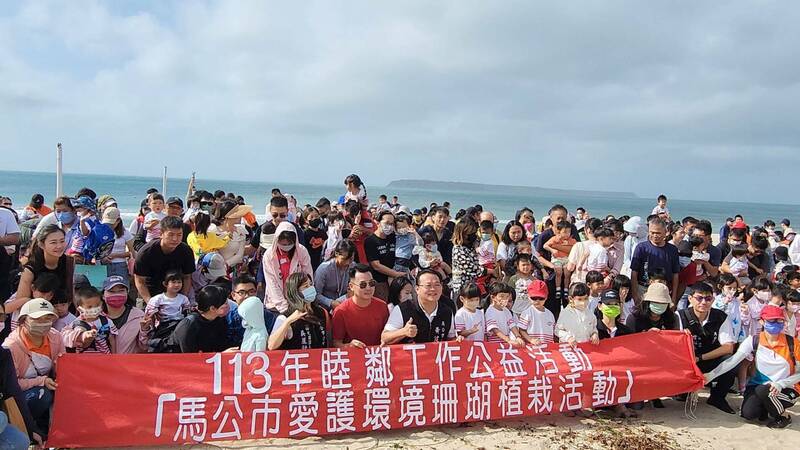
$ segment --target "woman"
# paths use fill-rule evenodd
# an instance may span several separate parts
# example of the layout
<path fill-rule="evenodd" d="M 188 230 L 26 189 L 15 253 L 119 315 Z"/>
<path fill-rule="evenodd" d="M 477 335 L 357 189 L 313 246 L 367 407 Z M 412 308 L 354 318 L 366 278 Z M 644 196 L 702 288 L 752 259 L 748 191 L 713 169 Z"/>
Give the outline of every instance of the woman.
<path fill-rule="evenodd" d="M 515 213 L 515 221 L 521 223 L 525 231 L 526 238 L 529 242 L 533 242 L 533 240 L 539 235 L 536 231 L 536 224 L 535 217 L 533 212 L 530 208 L 524 207 Z"/>
<path fill-rule="evenodd" d="M 227 300 L 229 293 L 224 287 L 211 284 L 200 289 L 196 296 L 197 309 L 179 322 L 169 340 L 168 346 L 175 352 L 185 353 L 208 352 L 219 352 L 228 350 L 232 347 L 229 335 L 229 328 L 226 317 L 230 311 L 230 306 Z"/>
<path fill-rule="evenodd" d="M 279 312 L 285 312 L 289 306 L 285 293 L 285 285 L 290 275 L 299 272 L 305 273 L 309 277 L 313 277 L 313 270 L 308 252 L 304 246 L 300 244 L 293 224 L 285 221 L 278 225 L 275 233 L 276 237 L 275 242 L 263 255 L 262 264 L 266 282 L 265 304 L 268 309 L 275 309 Z"/>
<path fill-rule="evenodd" d="M 387 304 L 390 313 L 397 306 L 406 301 L 414 300 L 414 286 L 410 278 L 406 277 L 399 277 L 394 279 L 389 287 Z"/>
<path fill-rule="evenodd" d="M 285 313 L 277 317 L 268 341 L 268 350 L 296 350 L 328 347 L 330 342 L 331 321 L 328 312 L 316 303 L 316 291 L 309 276 L 301 272 L 291 274 L 286 283 L 286 299 L 288 303 L 288 308 Z"/>
<path fill-rule="evenodd" d="M 103 297 L 106 314 L 116 328 L 118 333 L 111 349 L 113 354 L 147 353 L 147 333 L 142 331 L 142 322 L 145 315 L 141 309 L 134 307 L 129 297 L 129 287 L 128 280 L 119 276 L 110 276 L 103 282 Z"/>
<path fill-rule="evenodd" d="M 516 255 L 516 244 L 525 238 L 525 233 L 523 225 L 514 219 L 507 224 L 502 235 L 501 242 L 498 246 L 496 258 L 496 265 L 500 267 L 507 277 L 512 275 L 516 272 L 511 263 Z"/>
<path fill-rule="evenodd" d="M 24 421 L 30 440 L 23 431 L 10 424 L 8 415 L 0 411 L 0 448 L 4 448 L 26 450 L 31 441 L 41 444 L 42 440 L 38 432 L 38 428 L 29 411 L 25 397 L 19 385 L 12 355 L 8 349 L 0 347 L 0 391 L 4 399 L 14 399 Z M 0 307 L 0 322 L 4 321 L 6 314 L 1 304 Z"/>
<path fill-rule="evenodd" d="M 218 251 L 225 261 L 227 266 L 233 269 L 238 273 L 237 267 L 243 262 L 244 250 L 247 243 L 248 232 L 245 226 L 242 222 L 242 218 L 248 213 L 252 211 L 252 206 L 248 205 L 239 205 L 232 201 L 225 201 L 218 206 L 215 216 L 215 222 L 217 226 L 217 234 L 228 239 L 226 245 Z"/>
<path fill-rule="evenodd" d="M 327 239 L 327 235 L 326 231 L 322 229 L 322 220 L 318 210 L 313 207 L 309 207 L 303 212 L 302 217 L 305 224 L 304 235 L 305 240 L 304 244 L 309 253 L 313 270 L 316 271 L 321 263 L 323 247 Z"/>
<path fill-rule="evenodd" d="M 228 245 L 229 237 L 220 236 L 211 229 L 212 222 L 211 215 L 201 210 L 194 217 L 194 230 L 189 235 L 186 242 L 192 249 L 196 260 L 200 260 L 205 255 L 209 253 L 216 252 Z"/>
<path fill-rule="evenodd" d="M 17 292 L 16 298 L 7 302 L 5 306 L 8 313 L 18 310 L 31 298 L 33 281 L 42 273 L 53 273 L 59 281 L 55 294 L 55 298 L 65 298 L 71 302 L 73 297 L 73 290 L 72 283 L 74 267 L 74 260 L 63 253 L 67 245 L 63 229 L 57 225 L 47 225 L 37 236 L 31 254 L 30 260 L 23 268 Z"/>
<path fill-rule="evenodd" d="M 50 413 L 56 387 L 55 377 L 57 360 L 65 351 L 61 335 L 52 326 L 57 317 L 54 307 L 48 301 L 41 299 L 31 299 L 22 306 L 19 319 L 19 325 L 2 344 L 11 351 L 19 386 L 24 392 L 25 401 L 38 430 L 40 430 L 46 435 L 49 429 Z"/>
<path fill-rule="evenodd" d="M 121 276 L 128 282 L 130 274 L 129 269 L 129 263 L 130 259 L 135 257 L 135 251 L 133 245 L 134 239 L 130 232 L 125 229 L 120 217 L 120 212 L 118 208 L 109 206 L 104 210 L 101 222 L 110 226 L 114 232 L 115 236 L 114 245 L 110 254 L 102 261 L 107 267 L 107 276 Z"/>
<path fill-rule="evenodd" d="M 355 245 L 350 240 L 343 240 L 338 242 L 333 251 L 333 257 L 319 266 L 315 272 L 314 284 L 317 291 L 317 301 L 325 307 L 332 311 L 336 307 L 346 298 L 348 292 L 349 278 L 348 274 L 350 269 L 354 264 L 354 259 L 356 251 Z"/>
<path fill-rule="evenodd" d="M 465 218 L 456 225 L 454 231 L 452 240 L 453 244 L 452 275 L 450 286 L 453 297 L 453 302 L 458 302 L 458 294 L 463 286 L 468 283 L 473 282 L 480 276 L 485 275 L 485 268 L 479 264 L 476 249 L 478 242 L 477 234 L 478 227 L 475 221 L 470 218 Z"/>

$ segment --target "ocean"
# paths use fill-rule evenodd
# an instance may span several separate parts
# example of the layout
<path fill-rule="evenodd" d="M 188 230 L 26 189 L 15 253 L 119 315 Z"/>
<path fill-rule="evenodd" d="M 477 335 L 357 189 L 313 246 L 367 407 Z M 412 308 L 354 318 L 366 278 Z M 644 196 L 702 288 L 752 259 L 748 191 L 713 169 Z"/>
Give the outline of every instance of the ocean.
<path fill-rule="evenodd" d="M 450 202 L 453 216 L 458 209 L 480 204 L 492 212 L 502 221 L 513 218 L 516 211 L 526 206 L 533 210 L 538 221 L 554 203 L 562 203 L 573 213 L 577 207 L 585 207 L 593 217 L 604 217 L 608 214 L 648 216 L 655 204 L 655 198 L 616 198 L 612 196 L 592 198 L 553 198 L 542 196 L 506 195 L 476 192 L 462 192 L 400 188 L 388 190 L 384 187 L 370 186 L 368 174 L 361 174 L 366 184 L 370 201 L 376 202 L 379 194 L 397 195 L 401 204 L 406 205 L 413 210 L 433 203 Z M 668 206 L 674 219 L 689 216 L 711 220 L 715 233 L 727 217 L 742 214 L 748 224 L 757 225 L 770 218 L 777 223 L 782 219 L 799 220 L 797 205 L 705 201 L 670 199 Z M 334 201 L 344 193 L 344 185 L 319 185 L 264 181 L 253 182 L 196 178 L 197 188 L 212 191 L 219 189 L 243 196 L 259 217 L 263 217 L 271 189 L 277 187 L 284 193 L 294 195 L 299 205 L 312 204 L 324 196 Z M 138 207 L 148 188 L 154 187 L 161 190 L 162 179 L 154 177 L 117 176 L 83 174 L 64 174 L 64 190 L 66 195 L 74 195 L 81 187 L 89 187 L 99 195 L 110 194 L 116 197 L 124 219 L 132 218 L 138 211 Z M 0 195 L 12 198 L 15 210 L 24 208 L 34 193 L 44 194 L 47 204 L 52 204 L 55 194 L 55 173 L 0 171 Z M 167 196 L 185 197 L 189 178 L 168 178 Z"/>

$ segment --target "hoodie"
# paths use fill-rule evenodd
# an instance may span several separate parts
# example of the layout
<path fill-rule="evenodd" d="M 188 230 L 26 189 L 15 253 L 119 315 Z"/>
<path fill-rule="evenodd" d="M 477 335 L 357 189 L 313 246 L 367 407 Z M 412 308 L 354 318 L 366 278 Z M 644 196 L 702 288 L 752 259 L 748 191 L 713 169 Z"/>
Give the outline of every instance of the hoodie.
<path fill-rule="evenodd" d="M 283 313 L 288 307 L 288 303 L 285 297 L 284 288 L 284 282 L 286 281 L 281 279 L 281 273 L 278 252 L 277 238 L 283 231 L 290 231 L 295 233 L 295 244 L 292 258 L 289 264 L 289 274 L 299 272 L 303 272 L 313 279 L 313 271 L 309 254 L 305 247 L 299 243 L 296 229 L 292 223 L 285 221 L 277 226 L 275 234 L 276 240 L 274 244 L 265 253 L 262 260 L 262 265 L 266 283 L 265 304 L 268 309 L 275 309 Z"/>
<path fill-rule="evenodd" d="M 244 334 L 242 342 L 239 349 L 244 352 L 261 351 L 266 350 L 268 334 L 265 323 L 264 316 L 264 306 L 258 297 L 249 297 L 240 304 L 238 308 L 238 313 L 243 319 L 242 324 L 244 327 Z"/>
<path fill-rule="evenodd" d="M 32 363 L 30 352 L 25 345 L 23 339 L 20 334 L 22 331 L 22 327 L 17 327 L 6 339 L 3 344 L 4 347 L 11 351 L 19 385 L 23 391 L 37 386 L 43 386 L 44 382 L 48 375 L 37 376 L 32 378 L 25 378 L 25 374 Z M 49 341 L 50 347 L 50 358 L 53 362 L 53 366 L 56 367 L 58 358 L 66 352 L 62 339 L 61 334 L 51 327 L 46 337 Z"/>

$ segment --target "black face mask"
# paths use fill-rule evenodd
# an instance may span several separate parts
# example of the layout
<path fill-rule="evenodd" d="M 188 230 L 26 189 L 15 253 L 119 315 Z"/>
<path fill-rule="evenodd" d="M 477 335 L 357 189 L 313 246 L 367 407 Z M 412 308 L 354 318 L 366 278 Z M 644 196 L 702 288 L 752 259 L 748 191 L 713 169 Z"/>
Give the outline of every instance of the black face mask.
<path fill-rule="evenodd" d="M 317 228 L 321 225 L 322 221 L 320 218 L 316 218 L 316 219 L 309 221 L 309 226 L 312 228 Z"/>

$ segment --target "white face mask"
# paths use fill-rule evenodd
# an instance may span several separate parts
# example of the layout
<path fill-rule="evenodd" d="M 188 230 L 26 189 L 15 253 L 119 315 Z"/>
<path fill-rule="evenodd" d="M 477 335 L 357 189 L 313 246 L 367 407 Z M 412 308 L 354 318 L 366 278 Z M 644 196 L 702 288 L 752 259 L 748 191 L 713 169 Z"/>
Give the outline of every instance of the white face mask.
<path fill-rule="evenodd" d="M 289 252 L 290 251 L 294 248 L 294 244 L 282 245 L 284 244 L 278 244 L 278 248 L 283 251 L 285 252 Z"/>
<path fill-rule="evenodd" d="M 762 302 L 766 302 L 770 300 L 771 298 L 771 292 L 769 291 L 760 291 L 756 292 L 755 297 Z"/>
<path fill-rule="evenodd" d="M 102 307 L 98 306 L 97 307 L 89 308 L 78 307 L 79 311 L 82 313 L 85 318 L 89 319 L 93 319 L 99 316 L 102 312 Z"/>

